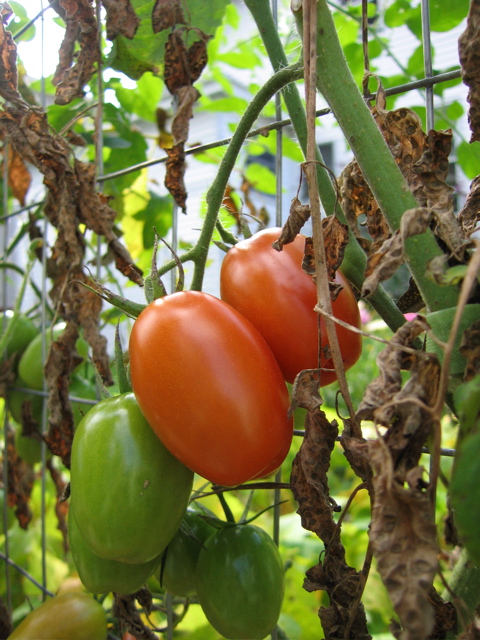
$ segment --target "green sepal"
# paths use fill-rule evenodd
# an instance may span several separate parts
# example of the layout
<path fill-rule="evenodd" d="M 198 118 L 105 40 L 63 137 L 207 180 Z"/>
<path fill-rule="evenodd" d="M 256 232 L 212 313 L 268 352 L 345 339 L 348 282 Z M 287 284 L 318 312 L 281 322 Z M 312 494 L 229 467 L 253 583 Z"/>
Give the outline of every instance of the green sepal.
<path fill-rule="evenodd" d="M 95 287 L 88 285 L 84 282 L 77 282 L 86 288 L 100 297 L 100 298 L 119 309 L 126 315 L 132 318 L 137 318 L 146 306 L 145 304 L 137 303 L 112 292 L 96 281 L 92 279 L 95 285 Z"/>

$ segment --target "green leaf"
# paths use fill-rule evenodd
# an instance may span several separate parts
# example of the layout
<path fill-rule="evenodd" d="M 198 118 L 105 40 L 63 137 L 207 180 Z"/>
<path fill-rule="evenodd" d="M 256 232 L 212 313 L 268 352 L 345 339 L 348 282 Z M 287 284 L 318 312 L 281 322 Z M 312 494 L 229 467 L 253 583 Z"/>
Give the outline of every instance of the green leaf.
<path fill-rule="evenodd" d="M 116 70 L 123 72 L 129 77 L 135 80 L 139 79 L 143 73 L 150 71 L 155 75 L 159 73 L 163 65 L 165 44 L 170 31 L 163 31 L 157 34 L 153 33 L 151 17 L 154 4 L 154 0 L 132 0 L 132 5 L 140 20 L 140 23 L 134 38 L 130 40 L 122 36 L 117 36 L 106 64 Z M 209 0 L 209 2 L 200 2 L 190 3 L 188 9 L 188 15 L 190 19 L 190 24 L 210 35 L 214 35 L 216 29 L 221 23 L 229 0 Z"/>
<path fill-rule="evenodd" d="M 464 107 L 460 102 L 456 101 L 454 101 L 447 107 L 446 111 L 448 118 L 453 119 L 451 120 L 456 120 L 461 117 L 464 113 Z"/>
<path fill-rule="evenodd" d="M 167 196 L 161 196 L 150 191 L 148 193 L 150 198 L 146 207 L 133 215 L 134 218 L 144 222 L 143 231 L 143 244 L 145 249 L 153 248 L 154 244 L 154 228 L 156 229 L 159 236 L 164 237 L 170 228 L 172 223 L 172 217 L 173 203 L 171 197 Z"/>
<path fill-rule="evenodd" d="M 430 0 L 430 26 L 432 31 L 444 32 L 452 29 L 458 25 L 467 15 L 469 10 L 470 0 Z"/>
<path fill-rule="evenodd" d="M 478 169 L 480 165 L 480 142 L 477 141 L 470 144 L 462 140 L 457 149 L 457 159 L 463 171 L 468 178 L 471 179 L 475 178 L 478 174 Z"/>
<path fill-rule="evenodd" d="M 334 13 L 333 15 L 335 24 L 342 47 L 346 46 L 357 41 L 359 30 L 359 22 L 349 17 L 342 13 Z"/>
<path fill-rule="evenodd" d="M 260 192 L 271 195 L 275 195 L 276 191 L 276 179 L 275 174 L 266 167 L 260 164 L 254 162 L 249 164 L 245 171 L 245 176 L 251 183 L 254 189 Z"/>
<path fill-rule="evenodd" d="M 11 20 L 8 27 L 14 36 L 30 21 L 30 19 L 23 5 L 13 0 L 10 0 L 9 4 L 15 15 Z M 35 25 L 31 25 L 22 35 L 15 39 L 17 43 L 20 42 L 32 41 L 36 35 L 36 30 Z"/>
<path fill-rule="evenodd" d="M 262 60 L 252 47 L 248 44 L 243 43 L 232 52 L 230 52 L 218 55 L 218 61 L 225 63 L 233 67 L 243 69 L 252 69 L 261 64 Z"/>
<path fill-rule="evenodd" d="M 463 542 L 473 562 L 478 565 L 480 561 L 480 538 L 478 534 L 480 527 L 480 509 L 478 508 L 480 495 L 480 433 L 467 436 L 457 449 L 450 487 L 450 500 L 455 516 L 455 522 Z"/>
<path fill-rule="evenodd" d="M 243 115 L 248 105 L 248 101 L 242 98 L 236 97 L 223 98 L 216 100 L 212 100 L 201 97 L 200 102 L 199 111 L 207 111 L 218 112 L 218 111 L 235 113 Z"/>
<path fill-rule="evenodd" d="M 134 114 L 147 121 L 152 122 L 156 122 L 156 109 L 161 99 L 164 87 L 164 83 L 161 79 L 150 72 L 145 72 L 138 81 L 135 89 L 128 89 L 123 87 L 121 81 L 117 80 L 109 85 L 114 89 L 117 98 L 122 107 L 131 114 Z"/>
<path fill-rule="evenodd" d="M 407 67 L 408 73 L 417 78 L 422 78 L 424 75 L 424 60 L 423 45 L 419 45 L 415 50 L 410 57 L 408 61 Z"/>

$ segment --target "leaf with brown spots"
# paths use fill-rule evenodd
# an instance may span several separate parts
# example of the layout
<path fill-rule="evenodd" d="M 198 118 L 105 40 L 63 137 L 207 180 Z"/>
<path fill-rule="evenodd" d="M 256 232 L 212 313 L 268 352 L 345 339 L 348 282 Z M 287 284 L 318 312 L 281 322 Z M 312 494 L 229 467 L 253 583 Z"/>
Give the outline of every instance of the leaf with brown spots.
<path fill-rule="evenodd" d="M 169 36 L 165 46 L 165 58 L 164 81 L 170 93 L 175 96 L 180 87 L 191 85 L 190 74 L 188 59 L 188 50 L 186 46 L 180 30 L 174 30 Z"/>
<path fill-rule="evenodd" d="M 391 277 L 404 260 L 404 253 L 405 241 L 410 237 L 424 233 L 429 227 L 432 216 L 431 210 L 420 208 L 408 209 L 404 214 L 401 221 L 400 228 L 395 234 L 385 241 L 377 252 L 368 256 L 365 272 L 365 278 L 362 290 L 362 297 L 366 298 L 374 293 L 381 282 Z"/>
<path fill-rule="evenodd" d="M 185 24 L 186 22 L 182 7 L 182 0 L 156 0 L 152 13 L 152 26 L 154 34 L 164 30 L 171 28 L 178 24 Z"/>
<path fill-rule="evenodd" d="M 106 28 L 107 38 L 113 41 L 119 34 L 129 39 L 133 39 L 140 23 L 140 21 L 133 8 L 130 0 L 101 0 L 106 12 Z"/>
<path fill-rule="evenodd" d="M 459 55 L 459 59 L 462 71 L 462 76 L 464 84 L 469 87 L 467 99 L 470 105 L 468 116 L 469 125 L 472 133 L 470 142 L 472 142 L 480 140 L 480 94 L 479 90 L 480 74 L 480 52 L 478 44 L 480 37 L 480 3 L 476 0 L 470 2 L 470 7 L 465 30 L 461 35 L 458 42 Z"/>

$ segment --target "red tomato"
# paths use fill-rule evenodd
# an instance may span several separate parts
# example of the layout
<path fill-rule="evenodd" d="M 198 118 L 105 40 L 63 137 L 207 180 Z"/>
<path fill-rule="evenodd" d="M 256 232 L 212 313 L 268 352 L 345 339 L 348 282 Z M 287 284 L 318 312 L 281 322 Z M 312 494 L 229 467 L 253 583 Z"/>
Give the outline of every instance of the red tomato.
<path fill-rule="evenodd" d="M 194 291 L 173 294 L 153 302 L 140 314 L 133 327 L 129 346 L 131 382 L 138 403 L 146 419 L 165 446 L 188 467 L 209 481 L 225 486 L 232 486 L 269 472 L 273 463 L 278 467 L 288 453 L 293 433 L 292 424 L 286 417 L 290 399 L 277 363 L 266 342 L 251 323 L 226 303 L 208 294 Z"/>
<path fill-rule="evenodd" d="M 299 234 L 293 243 L 284 246 L 283 251 L 277 252 L 271 245 L 278 238 L 281 230 L 277 227 L 261 231 L 248 239 L 240 242 L 227 252 L 222 264 L 220 282 L 222 299 L 251 321 L 267 341 L 278 362 L 286 381 L 292 383 L 299 372 L 305 369 L 322 368 L 333 369 L 333 363 L 328 353 L 328 343 L 324 320 L 314 310 L 317 301 L 316 288 L 312 278 L 302 270 L 305 237 Z M 333 304 L 333 316 L 356 327 L 360 328 L 360 315 L 354 293 L 346 280 L 337 272 L 336 280 L 343 285 L 343 289 Z M 350 368 L 359 358 L 361 351 L 361 336 L 337 325 L 337 333 L 345 369 Z M 336 381 L 335 371 L 321 371 L 321 387 Z M 319 321 L 321 345 L 319 349 L 318 330 Z"/>

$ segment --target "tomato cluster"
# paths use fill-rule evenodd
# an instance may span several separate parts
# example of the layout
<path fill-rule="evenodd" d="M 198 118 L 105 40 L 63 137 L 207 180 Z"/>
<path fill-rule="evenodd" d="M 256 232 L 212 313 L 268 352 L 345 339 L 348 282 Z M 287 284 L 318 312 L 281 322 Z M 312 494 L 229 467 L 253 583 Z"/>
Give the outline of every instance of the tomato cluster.
<path fill-rule="evenodd" d="M 321 385 L 330 384 L 335 378 L 323 321 L 314 310 L 317 295 L 312 279 L 301 270 L 304 240 L 300 235 L 280 253 L 271 247 L 280 230 L 268 229 L 234 246 L 225 257 L 221 271 L 221 299 L 198 291 L 177 292 L 148 304 L 135 321 L 129 341 L 129 372 L 133 391 L 100 401 L 77 422 L 71 455 L 68 533 L 73 560 L 83 586 L 92 593 L 134 593 L 154 574 L 168 592 L 183 598 L 197 597 L 211 625 L 226 638 L 262 639 L 273 630 L 279 615 L 284 593 L 284 568 L 277 548 L 266 532 L 254 525 L 214 522 L 188 505 L 195 473 L 217 486 L 230 487 L 263 477 L 279 468 L 290 449 L 293 432 L 287 387 L 303 369 L 322 368 Z M 23 352 L 18 369 L 20 387 L 42 389 L 41 335 L 20 346 Z M 342 291 L 333 304 L 334 316 L 358 328 L 359 314 L 353 291 L 339 274 Z M 340 326 L 337 333 L 346 370 L 359 358 L 361 344 L 359 336 Z M 28 638 L 36 632 L 44 611 L 53 611 L 61 595 L 34 611 L 23 632 L 19 626 L 12 638 Z M 20 422 L 25 399 L 34 413 L 42 408 L 37 396 L 19 393 L 10 395 L 10 411 Z M 91 614 L 98 625 L 88 637 L 101 638 L 99 610 Z M 68 599 L 80 608 L 94 602 L 79 595 Z M 82 394 L 74 373 L 71 390 L 77 396 Z M 53 626 L 49 637 L 56 638 Z"/>

